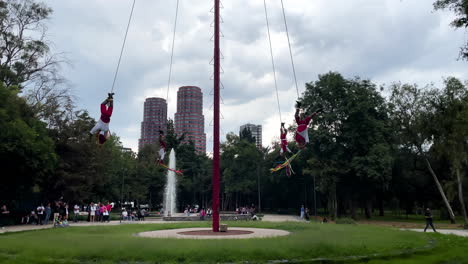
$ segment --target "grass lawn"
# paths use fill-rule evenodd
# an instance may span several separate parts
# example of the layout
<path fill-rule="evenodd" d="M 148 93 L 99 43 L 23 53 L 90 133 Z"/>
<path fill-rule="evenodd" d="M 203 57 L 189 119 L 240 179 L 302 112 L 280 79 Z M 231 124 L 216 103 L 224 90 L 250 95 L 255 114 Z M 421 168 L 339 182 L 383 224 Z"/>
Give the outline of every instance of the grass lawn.
<path fill-rule="evenodd" d="M 430 256 L 436 253 L 449 255 L 451 250 L 456 261 L 468 248 L 468 239 L 442 235 L 393 230 L 385 227 L 362 225 L 345 225 L 285 222 L 281 223 L 257 222 L 228 222 L 228 226 L 237 226 L 283 229 L 292 232 L 290 236 L 274 238 L 230 240 L 193 240 L 142 238 L 133 236 L 134 233 L 162 229 L 194 227 L 208 227 L 210 222 L 198 223 L 164 224 L 127 224 L 115 226 L 74 227 L 13 233 L 0 234 L 0 263 L 146 263 L 192 263 L 234 262 L 247 261 L 255 263 L 271 260 L 309 260 L 315 258 L 334 258 L 348 256 L 379 254 L 381 263 L 403 263 L 401 262 L 391 262 L 395 257 L 384 257 L 415 248 L 424 248 L 432 239 L 437 241 L 435 248 L 414 254 L 415 258 Z M 417 263 L 433 263 L 431 262 L 413 262 Z M 405 257 L 412 259 L 413 255 Z"/>

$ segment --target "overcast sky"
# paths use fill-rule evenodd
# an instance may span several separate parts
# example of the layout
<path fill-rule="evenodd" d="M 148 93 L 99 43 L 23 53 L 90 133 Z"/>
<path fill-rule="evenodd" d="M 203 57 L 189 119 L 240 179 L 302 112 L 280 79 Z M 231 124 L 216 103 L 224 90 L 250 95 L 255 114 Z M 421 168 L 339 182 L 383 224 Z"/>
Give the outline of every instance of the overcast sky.
<path fill-rule="evenodd" d="M 466 39 L 466 32 L 448 27 L 453 15 L 447 12 L 433 12 L 431 0 L 284 0 L 300 92 L 304 92 L 304 83 L 317 80 L 317 75 L 336 70 L 348 78 L 358 76 L 371 80 L 380 85 L 389 84 L 396 81 L 415 83 L 423 86 L 430 83 L 440 84 L 444 77 L 451 76 L 468 79 L 468 62 L 456 61 L 459 48 Z M 239 126 L 246 123 L 263 125 L 263 145 L 267 146 L 278 136 L 279 118 L 262 0 L 232 0 L 223 2 L 222 17 L 224 22 L 221 27 L 224 37 L 221 42 L 223 56 L 222 65 L 224 72 L 221 77 L 223 83 L 221 113 L 222 138 L 229 132 L 238 133 Z M 49 23 L 49 36 L 55 52 L 65 52 L 72 65 L 63 69 L 63 74 L 71 83 L 79 108 L 88 110 L 92 116 L 99 118 L 99 104 L 110 90 L 133 0 L 44 0 L 54 11 Z M 115 108 L 111 123 L 111 131 L 117 133 L 124 145 L 137 151 L 140 126 L 143 116 L 143 103 L 146 97 L 166 97 L 176 0 L 137 0 L 115 88 Z M 179 18 L 177 26 L 172 81 L 169 92 L 168 117 L 173 118 L 176 108 L 176 93 L 179 86 L 194 85 L 201 87 L 204 94 L 205 131 L 207 135 L 207 153 L 212 151 L 212 67 L 209 63 L 212 58 L 213 44 L 211 40 L 213 15 L 210 11 L 214 1 L 202 0 L 180 0 Z M 278 81 L 282 119 L 289 124 L 293 122 L 294 103 L 297 98 L 292 72 L 280 0 L 267 0 Z"/>

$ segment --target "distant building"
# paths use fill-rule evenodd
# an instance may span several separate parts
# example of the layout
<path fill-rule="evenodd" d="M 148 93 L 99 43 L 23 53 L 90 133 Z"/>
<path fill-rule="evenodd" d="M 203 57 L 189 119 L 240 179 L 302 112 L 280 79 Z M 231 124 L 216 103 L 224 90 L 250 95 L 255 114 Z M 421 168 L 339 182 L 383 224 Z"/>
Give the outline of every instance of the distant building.
<path fill-rule="evenodd" d="M 144 104 L 144 110 L 143 121 L 141 124 L 141 137 L 139 140 L 139 151 L 146 145 L 151 144 L 158 142 L 159 136 L 159 130 L 163 130 L 165 134 L 167 130 L 167 103 L 165 99 L 154 97 L 150 97 L 152 98 L 147 98 Z"/>
<path fill-rule="evenodd" d="M 256 125 L 248 123 L 249 124 L 247 124 L 240 126 L 240 128 L 239 135 L 245 129 L 249 130 L 254 138 L 255 139 L 255 143 L 257 147 L 258 148 L 262 148 L 262 126 L 260 125 Z"/>
<path fill-rule="evenodd" d="M 184 86 L 179 88 L 177 95 L 177 111 L 174 120 L 175 131 L 178 136 L 180 136 L 185 133 L 185 142 L 192 140 L 198 153 L 206 153 L 206 135 L 204 132 L 203 100 L 203 94 L 200 88 L 195 86 Z"/>

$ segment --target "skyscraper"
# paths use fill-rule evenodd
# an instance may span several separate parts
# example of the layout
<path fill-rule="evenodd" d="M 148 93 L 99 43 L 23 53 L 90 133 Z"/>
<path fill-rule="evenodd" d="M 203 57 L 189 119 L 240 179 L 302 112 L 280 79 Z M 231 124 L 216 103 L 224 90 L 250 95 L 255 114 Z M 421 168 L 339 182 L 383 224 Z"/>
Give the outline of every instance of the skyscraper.
<path fill-rule="evenodd" d="M 258 149 L 262 147 L 262 126 L 260 125 L 256 125 L 248 123 L 249 124 L 247 124 L 240 126 L 240 131 L 239 135 L 245 129 L 249 130 L 251 133 L 252 137 L 256 138 L 255 139 L 255 143 Z"/>
<path fill-rule="evenodd" d="M 195 86 L 184 86 L 179 88 L 177 95 L 177 110 L 174 121 L 176 135 L 180 136 L 184 133 L 186 134 L 185 141 L 192 140 L 198 153 L 205 153 L 206 149 L 206 135 L 204 132 L 204 118 L 202 110 L 203 108 L 203 94 L 200 88 Z"/>
<path fill-rule="evenodd" d="M 143 121 L 141 124 L 141 137 L 139 140 L 139 149 L 141 150 L 145 145 L 152 144 L 158 142 L 159 136 L 159 130 L 163 130 L 166 134 L 167 128 L 167 104 L 166 100 L 161 98 L 152 97 L 146 99 L 144 105 L 144 112 Z"/>

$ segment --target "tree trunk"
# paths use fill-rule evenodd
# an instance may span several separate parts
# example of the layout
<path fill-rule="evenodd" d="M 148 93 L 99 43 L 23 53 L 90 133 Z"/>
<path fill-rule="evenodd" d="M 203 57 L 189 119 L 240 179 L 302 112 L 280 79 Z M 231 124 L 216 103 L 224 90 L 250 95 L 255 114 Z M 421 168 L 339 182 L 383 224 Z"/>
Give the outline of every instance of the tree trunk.
<path fill-rule="evenodd" d="M 458 194 L 461 207 L 461 210 L 463 214 L 464 220 L 464 228 L 468 228 L 468 219 L 465 205 L 464 200 L 462 184 L 462 178 L 460 174 L 460 169 L 458 168 L 456 168 L 456 172 L 458 187 Z"/>
<path fill-rule="evenodd" d="M 372 200 L 368 199 L 365 203 L 365 213 L 366 219 L 370 219 L 372 215 Z"/>
<path fill-rule="evenodd" d="M 355 203 L 354 199 L 350 199 L 350 210 L 351 218 L 355 220 L 357 220 L 357 215 L 356 210 Z"/>
<path fill-rule="evenodd" d="M 452 224 L 455 223 L 455 217 L 452 209 L 447 199 L 443 189 L 437 177 L 437 176 L 433 170 L 429 161 L 425 155 L 423 153 L 421 148 L 419 151 L 423 156 L 427 167 L 432 176 L 441 195 L 445 205 L 446 206 L 449 213 L 451 222 Z"/>
<path fill-rule="evenodd" d="M 384 200 L 380 194 L 378 199 L 379 199 L 378 203 L 379 201 L 379 216 L 384 216 L 384 203 L 383 199 Z"/>

